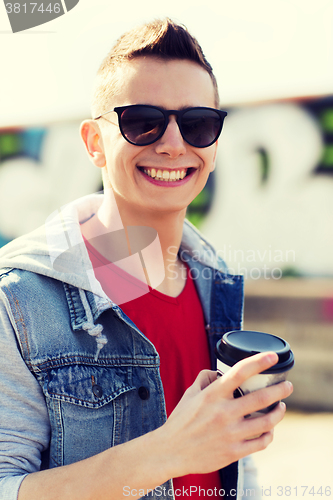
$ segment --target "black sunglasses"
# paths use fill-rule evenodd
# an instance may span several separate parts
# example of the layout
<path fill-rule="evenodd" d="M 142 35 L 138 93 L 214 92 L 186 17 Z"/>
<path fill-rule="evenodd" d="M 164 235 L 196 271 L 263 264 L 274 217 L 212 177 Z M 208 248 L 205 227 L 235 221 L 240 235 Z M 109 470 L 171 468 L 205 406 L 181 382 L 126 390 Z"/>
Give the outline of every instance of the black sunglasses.
<path fill-rule="evenodd" d="M 179 129 L 184 140 L 192 146 L 199 148 L 204 148 L 213 144 L 218 138 L 222 130 L 223 122 L 228 113 L 214 108 L 202 107 L 193 107 L 180 110 L 167 110 L 155 106 L 138 104 L 118 107 L 95 118 L 96 120 L 113 111 L 117 113 L 120 130 L 123 136 L 129 143 L 139 146 L 144 146 L 152 144 L 161 138 L 165 132 L 169 122 L 169 115 L 175 115 Z"/>

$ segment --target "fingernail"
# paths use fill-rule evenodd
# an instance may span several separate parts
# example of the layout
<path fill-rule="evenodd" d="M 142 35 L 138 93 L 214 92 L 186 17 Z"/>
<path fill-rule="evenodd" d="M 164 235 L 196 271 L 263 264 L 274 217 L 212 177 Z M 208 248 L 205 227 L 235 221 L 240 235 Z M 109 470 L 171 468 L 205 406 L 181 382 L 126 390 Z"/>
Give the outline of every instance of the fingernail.
<path fill-rule="evenodd" d="M 286 410 L 286 404 L 285 403 L 281 401 L 280 404 L 281 405 L 283 410 Z"/>
<path fill-rule="evenodd" d="M 275 353 L 269 353 L 267 357 L 267 361 L 271 362 L 271 363 L 275 362 L 276 363 L 278 359 L 278 355 Z"/>

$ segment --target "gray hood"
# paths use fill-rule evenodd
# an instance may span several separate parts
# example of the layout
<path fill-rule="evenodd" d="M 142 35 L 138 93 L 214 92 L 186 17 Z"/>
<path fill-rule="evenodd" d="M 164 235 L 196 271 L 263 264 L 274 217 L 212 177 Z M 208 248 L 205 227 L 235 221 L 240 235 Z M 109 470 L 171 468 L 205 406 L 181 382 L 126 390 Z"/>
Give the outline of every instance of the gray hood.
<path fill-rule="evenodd" d="M 101 297 L 106 297 L 98 281 L 96 280 L 80 229 L 80 224 L 92 217 L 97 211 L 103 200 L 103 193 L 99 193 L 86 196 L 64 206 L 52 213 L 47 219 L 44 225 L 33 231 L 14 240 L 0 249 L 0 268 L 15 268 L 29 271 L 56 279 L 84 290 L 92 292 Z M 180 250 L 183 260 L 194 259 L 209 267 L 226 272 L 225 264 L 216 254 L 212 247 L 203 237 L 194 226 L 185 220 L 184 224 L 182 241 Z"/>
<path fill-rule="evenodd" d="M 104 194 L 92 194 L 79 199 L 55 211 L 48 218 L 43 226 L 28 234 L 14 240 L 0 249 L 0 268 L 19 269 L 50 277 L 77 288 L 86 313 L 86 320 L 81 326 L 90 335 L 94 337 L 97 343 L 96 359 L 107 340 L 103 333 L 102 325 L 94 323 L 94 319 L 87 299 L 86 292 L 93 292 L 95 299 L 95 303 L 100 312 L 112 306 L 117 312 L 118 308 L 105 293 L 95 275 L 80 229 L 80 224 L 86 221 L 96 213 L 103 200 Z M 180 256 L 184 261 L 196 263 L 200 262 L 206 266 L 226 272 L 224 262 L 217 257 L 212 247 L 190 223 L 185 220 L 184 225 Z M 163 270 L 157 278 L 158 282 L 150 284 L 154 287 L 163 281 L 164 276 L 164 264 L 158 236 L 155 230 L 155 236 L 150 238 L 149 252 L 154 251 L 154 260 L 160 256 L 161 262 L 157 267 Z M 120 216 L 115 218 L 115 229 L 107 236 L 124 233 Z M 128 255 L 125 259 L 140 258 L 134 250 L 132 255 Z M 133 242 L 135 247 L 136 227 L 132 227 Z M 149 276 L 149 258 L 144 262 Z M 139 250 L 143 254 L 147 247 Z M 112 207 L 117 210 L 116 206 Z"/>

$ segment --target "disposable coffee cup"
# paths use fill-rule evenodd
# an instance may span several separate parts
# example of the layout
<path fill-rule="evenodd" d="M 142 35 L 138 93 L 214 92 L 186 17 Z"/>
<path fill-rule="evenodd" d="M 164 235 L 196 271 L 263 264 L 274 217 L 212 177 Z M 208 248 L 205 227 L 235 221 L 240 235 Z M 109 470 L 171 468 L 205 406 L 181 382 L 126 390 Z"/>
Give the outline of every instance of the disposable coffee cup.
<path fill-rule="evenodd" d="M 262 352 L 274 351 L 278 356 L 278 361 L 275 365 L 259 374 L 253 376 L 246 380 L 234 393 L 234 397 L 237 398 L 262 388 L 276 384 L 286 380 L 288 371 L 294 366 L 294 356 L 288 343 L 282 338 L 267 333 L 254 331 L 237 330 L 226 333 L 217 344 L 215 350 L 217 361 L 217 367 L 218 375 L 222 376 L 228 372 L 235 364 L 241 360 Z M 245 416 L 245 418 L 254 418 L 267 413 L 277 406 L 278 401 L 269 406 Z"/>

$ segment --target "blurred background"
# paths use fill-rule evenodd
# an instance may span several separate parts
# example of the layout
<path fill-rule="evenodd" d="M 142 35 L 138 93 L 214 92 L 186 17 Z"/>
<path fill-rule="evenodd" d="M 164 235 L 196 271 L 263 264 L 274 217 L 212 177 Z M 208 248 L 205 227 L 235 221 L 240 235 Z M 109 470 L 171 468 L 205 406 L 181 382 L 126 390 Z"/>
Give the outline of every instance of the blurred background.
<path fill-rule="evenodd" d="M 197 37 L 214 69 L 219 84 L 222 108 L 229 112 L 220 141 L 217 166 L 205 189 L 189 208 L 188 217 L 213 243 L 232 271 L 244 275 L 246 296 L 244 327 L 280 335 L 290 343 L 297 360 L 289 378 L 294 382 L 294 393 L 288 400 L 287 416 L 277 429 L 275 442 L 266 450 L 256 455 L 263 495 L 272 498 L 330 496 L 333 486 L 331 468 L 333 457 L 333 225 L 332 220 L 333 198 L 333 2 L 329 0 L 213 0 L 207 4 L 194 0 L 169 1 L 165 4 L 144 0 L 138 3 L 131 0 L 117 6 L 107 0 L 81 0 L 72 10 L 51 22 L 26 31 L 12 34 L 4 5 L 0 5 L 1 78 L 0 83 L 0 246 L 14 238 L 41 225 L 52 211 L 73 199 L 101 189 L 101 177 L 84 152 L 78 130 L 81 121 L 90 115 L 90 99 L 94 76 L 103 58 L 119 36 L 139 23 L 166 16 L 185 24 L 193 35 Z"/>

